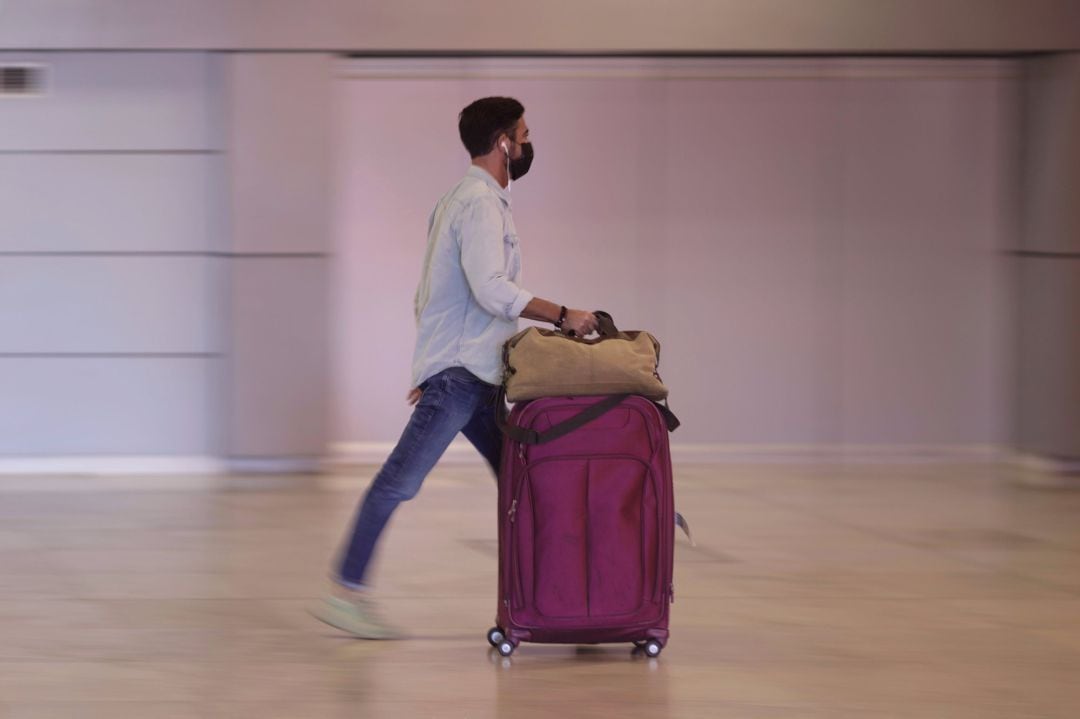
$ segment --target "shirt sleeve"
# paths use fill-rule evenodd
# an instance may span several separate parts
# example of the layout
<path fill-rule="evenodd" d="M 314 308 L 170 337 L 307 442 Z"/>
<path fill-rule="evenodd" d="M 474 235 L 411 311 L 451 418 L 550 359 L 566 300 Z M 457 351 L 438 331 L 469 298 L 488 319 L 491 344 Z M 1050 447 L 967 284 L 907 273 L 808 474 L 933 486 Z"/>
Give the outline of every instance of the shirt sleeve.
<path fill-rule="evenodd" d="M 518 319 L 525 307 L 533 298 L 532 294 L 520 287 L 507 276 L 503 218 L 494 198 L 479 198 L 464 208 L 459 229 L 462 266 L 471 291 L 478 304 L 486 311 L 495 316 L 511 321 Z"/>

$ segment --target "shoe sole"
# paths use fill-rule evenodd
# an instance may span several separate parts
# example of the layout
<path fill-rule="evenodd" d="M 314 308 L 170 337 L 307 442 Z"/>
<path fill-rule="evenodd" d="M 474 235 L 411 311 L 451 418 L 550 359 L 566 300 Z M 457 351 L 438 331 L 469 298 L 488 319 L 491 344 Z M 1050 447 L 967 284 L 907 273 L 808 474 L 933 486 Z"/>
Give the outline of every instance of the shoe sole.
<path fill-rule="evenodd" d="M 356 638 L 379 641 L 384 640 L 391 640 L 403 638 L 401 634 L 388 631 L 368 631 L 358 630 L 347 615 L 342 615 L 332 611 L 322 612 L 314 610 L 308 610 L 308 614 L 314 618 L 334 628 L 347 633 Z"/>

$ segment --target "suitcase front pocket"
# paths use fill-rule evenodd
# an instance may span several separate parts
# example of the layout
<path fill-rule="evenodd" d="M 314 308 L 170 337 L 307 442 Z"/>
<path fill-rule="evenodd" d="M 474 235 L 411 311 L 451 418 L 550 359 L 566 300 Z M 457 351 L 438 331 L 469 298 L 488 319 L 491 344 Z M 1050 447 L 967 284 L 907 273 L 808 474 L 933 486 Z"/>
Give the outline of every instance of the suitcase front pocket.
<path fill-rule="evenodd" d="M 624 621 L 643 610 L 656 594 L 659 558 L 658 501 L 647 464 L 635 457 L 620 456 L 584 458 L 546 459 L 531 466 L 518 491 L 511 552 L 516 582 L 512 582 L 513 605 L 551 620 L 576 620 L 589 625 L 610 618 Z"/>

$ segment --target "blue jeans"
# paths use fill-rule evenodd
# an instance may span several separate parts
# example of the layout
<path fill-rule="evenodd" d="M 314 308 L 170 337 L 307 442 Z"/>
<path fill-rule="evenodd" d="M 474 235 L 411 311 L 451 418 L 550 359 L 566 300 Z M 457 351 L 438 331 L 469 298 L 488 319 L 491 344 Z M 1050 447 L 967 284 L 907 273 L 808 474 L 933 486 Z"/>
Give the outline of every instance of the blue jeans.
<path fill-rule="evenodd" d="M 378 539 L 393 512 L 401 502 L 409 500 L 417 494 L 424 480 L 459 432 L 463 433 L 497 474 L 501 453 L 501 435 L 495 420 L 495 406 L 499 387 L 485 383 L 463 368 L 453 367 L 435 375 L 421 385 L 423 394 L 394 450 L 369 487 L 356 517 L 350 542 L 340 564 L 338 581 L 348 586 L 362 586 Z"/>

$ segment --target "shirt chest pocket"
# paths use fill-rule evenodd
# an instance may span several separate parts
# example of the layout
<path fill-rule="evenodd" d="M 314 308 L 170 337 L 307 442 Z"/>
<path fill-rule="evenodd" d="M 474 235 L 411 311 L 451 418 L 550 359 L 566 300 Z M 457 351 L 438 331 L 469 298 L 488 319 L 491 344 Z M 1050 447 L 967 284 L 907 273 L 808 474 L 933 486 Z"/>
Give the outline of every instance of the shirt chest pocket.
<path fill-rule="evenodd" d="M 512 281 L 516 279 L 520 272 L 521 264 L 521 260 L 518 237 L 512 223 L 507 222 L 504 228 L 504 246 L 505 268 L 507 275 Z"/>

